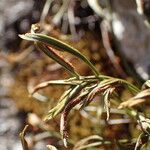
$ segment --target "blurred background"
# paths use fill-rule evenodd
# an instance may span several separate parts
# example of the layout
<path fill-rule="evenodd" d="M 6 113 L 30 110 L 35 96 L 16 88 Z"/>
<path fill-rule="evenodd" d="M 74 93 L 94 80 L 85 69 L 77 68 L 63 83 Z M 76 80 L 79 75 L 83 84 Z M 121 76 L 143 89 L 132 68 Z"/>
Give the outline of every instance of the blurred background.
<path fill-rule="evenodd" d="M 66 88 L 57 86 L 47 88 L 41 91 L 47 97 L 42 97 L 41 100 L 29 96 L 29 91 L 37 84 L 47 80 L 56 79 L 63 79 L 69 77 L 62 67 L 48 58 L 42 53 L 36 50 L 32 43 L 20 39 L 18 35 L 30 32 L 31 24 L 39 23 L 41 33 L 52 36 L 65 42 L 80 50 L 84 55 L 88 57 L 101 73 L 110 76 L 122 78 L 132 82 L 139 87 L 144 81 L 149 79 L 150 75 L 150 28 L 149 24 L 150 16 L 150 0 L 139 1 L 141 0 L 128 0 L 124 1 L 116 0 L 0 0 L 0 88 L 0 150 L 21 150 L 22 148 L 20 140 L 18 136 L 26 124 L 30 124 L 27 134 L 30 148 L 36 150 L 46 150 L 46 144 L 52 144 L 62 150 L 65 149 L 61 140 L 59 133 L 59 118 L 52 120 L 51 124 L 44 124 L 41 119 L 51 107 L 55 105 L 57 100 Z M 98 110 L 102 110 L 99 107 L 99 102 L 96 101 L 84 111 L 78 112 L 75 108 L 70 117 L 69 135 L 71 146 L 67 149 L 73 149 L 76 142 L 85 137 L 95 134 L 101 135 L 110 140 L 114 139 L 130 138 L 136 136 L 138 132 L 133 133 L 134 125 L 130 125 L 128 121 L 118 125 L 116 121 L 107 124 L 104 119 L 106 115 L 102 116 L 100 120 L 94 118 Z M 73 64 L 80 74 L 85 75 L 91 75 L 89 68 L 77 59 L 64 53 L 64 57 Z M 120 95 L 124 98 L 131 97 L 127 91 L 121 91 Z M 104 146 L 100 149 L 116 149 L 116 145 L 108 147 Z M 112 115 L 112 118 L 120 118 L 120 115 Z"/>

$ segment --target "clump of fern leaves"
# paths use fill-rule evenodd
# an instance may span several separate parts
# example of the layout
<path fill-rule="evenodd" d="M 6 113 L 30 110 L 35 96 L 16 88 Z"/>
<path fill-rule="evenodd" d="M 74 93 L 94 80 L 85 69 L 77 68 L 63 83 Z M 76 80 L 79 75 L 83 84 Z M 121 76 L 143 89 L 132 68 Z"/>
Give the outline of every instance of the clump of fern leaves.
<path fill-rule="evenodd" d="M 149 134 L 150 120 L 133 108 L 142 103 L 145 103 L 150 97 L 150 82 L 148 81 L 144 84 L 142 90 L 130 83 L 125 80 L 103 75 L 99 73 L 92 63 L 82 54 L 76 49 L 52 37 L 45 35 L 37 33 L 36 32 L 38 28 L 36 25 L 32 25 L 31 33 L 27 33 L 24 35 L 20 35 L 21 38 L 30 41 L 34 42 L 34 43 L 39 50 L 43 52 L 49 57 L 55 61 L 62 66 L 65 70 L 69 72 L 71 76 L 69 79 L 59 80 L 55 80 L 43 82 L 35 86 L 33 90 L 28 92 L 33 96 L 36 92 L 37 94 L 39 89 L 42 89 L 51 85 L 58 85 L 62 86 L 66 85 L 69 87 L 62 95 L 59 99 L 55 107 L 51 109 L 43 120 L 48 121 L 52 119 L 61 113 L 60 126 L 60 132 L 66 148 L 67 146 L 68 131 L 67 133 L 68 116 L 70 112 L 76 105 L 80 105 L 80 109 L 84 108 L 92 102 L 94 98 L 97 94 L 101 94 L 104 105 L 105 111 L 106 109 L 107 116 L 106 120 L 109 121 L 110 107 L 110 102 L 111 98 L 116 99 L 118 98 L 117 89 L 123 86 L 129 90 L 134 96 L 134 97 L 124 102 L 120 103 L 118 109 L 124 109 L 132 117 L 136 118 L 137 122 L 140 126 L 142 130 L 141 134 L 137 140 L 135 146 L 135 150 L 140 149 L 142 145 L 146 143 L 145 140 L 143 143 L 143 138 L 148 138 Z M 80 59 L 87 64 L 93 73 L 93 75 L 89 76 L 81 76 L 76 70 L 72 64 L 64 59 L 59 53 L 59 51 L 68 53 Z M 111 141 L 104 141 L 102 138 L 95 136 L 99 141 L 98 145 L 105 144 L 109 144 Z M 82 149 L 78 147 L 87 147 L 83 144 L 87 142 L 82 142 L 76 146 L 80 149 Z M 95 145 L 93 144 L 91 147 Z"/>

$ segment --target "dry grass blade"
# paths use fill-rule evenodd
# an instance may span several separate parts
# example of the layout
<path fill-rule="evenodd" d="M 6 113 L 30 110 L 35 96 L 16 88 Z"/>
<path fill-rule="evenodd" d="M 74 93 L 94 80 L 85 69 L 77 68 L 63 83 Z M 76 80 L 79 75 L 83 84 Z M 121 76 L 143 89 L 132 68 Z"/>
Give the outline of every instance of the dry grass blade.
<path fill-rule="evenodd" d="M 93 135 L 91 136 L 90 136 L 81 140 L 75 144 L 74 148 L 72 149 L 75 150 L 80 150 L 88 148 L 88 147 L 92 147 L 100 145 L 103 143 L 103 138 L 97 135 Z M 87 144 L 91 141 L 92 141 L 95 140 L 97 141 L 98 139 L 98 142 L 94 142 L 90 144 Z"/>
<path fill-rule="evenodd" d="M 24 150 L 29 150 L 28 144 L 26 140 L 25 139 L 25 134 L 28 127 L 28 125 L 26 125 L 23 130 L 19 135 L 19 137 L 20 137 L 23 149 Z"/>
<path fill-rule="evenodd" d="M 118 108 L 120 109 L 128 107 L 132 107 L 142 104 L 140 103 L 145 103 L 150 104 L 150 100 L 149 102 L 150 98 L 150 89 L 146 89 L 148 90 L 144 90 L 142 91 L 132 98 L 130 98 L 130 99 L 126 101 L 121 103 Z"/>
<path fill-rule="evenodd" d="M 91 62 L 83 55 L 76 49 L 67 44 L 52 37 L 41 34 L 34 34 L 28 33 L 24 35 L 19 35 L 21 38 L 27 40 L 37 42 L 41 42 L 46 45 L 53 46 L 63 51 L 65 51 L 77 57 L 78 58 L 79 58 L 85 62 L 91 69 L 96 76 L 100 75 L 99 74 L 99 73 Z"/>
<path fill-rule="evenodd" d="M 101 140 L 100 142 L 92 142 L 94 143 L 84 145 L 76 149 L 77 150 L 81 150 L 94 147 L 102 145 L 102 144 Z"/>

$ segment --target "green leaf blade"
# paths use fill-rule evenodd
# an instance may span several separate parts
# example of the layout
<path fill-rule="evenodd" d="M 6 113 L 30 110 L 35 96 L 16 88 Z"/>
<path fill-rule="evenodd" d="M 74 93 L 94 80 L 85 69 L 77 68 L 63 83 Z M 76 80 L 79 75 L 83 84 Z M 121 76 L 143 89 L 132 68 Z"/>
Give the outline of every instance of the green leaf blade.
<path fill-rule="evenodd" d="M 55 38 L 45 35 L 41 34 L 36 34 L 36 33 L 34 34 L 28 33 L 24 35 L 19 35 L 21 38 L 27 40 L 37 42 L 42 42 L 44 44 L 52 46 L 57 47 L 57 48 L 67 52 L 77 57 L 78 58 L 79 58 L 87 64 L 91 69 L 96 76 L 100 75 L 99 74 L 98 72 L 92 63 L 83 55 L 76 49 L 69 45 Z"/>

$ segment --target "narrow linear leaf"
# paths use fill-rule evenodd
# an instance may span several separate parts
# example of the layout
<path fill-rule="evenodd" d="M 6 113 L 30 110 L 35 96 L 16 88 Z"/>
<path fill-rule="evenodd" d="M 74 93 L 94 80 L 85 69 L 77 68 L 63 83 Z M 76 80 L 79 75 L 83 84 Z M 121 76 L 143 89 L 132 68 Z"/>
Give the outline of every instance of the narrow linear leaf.
<path fill-rule="evenodd" d="M 51 85 L 64 85 L 62 86 L 67 85 L 77 85 L 81 83 L 79 80 L 75 82 L 74 80 L 74 82 L 72 81 L 68 82 L 70 81 L 64 80 L 53 80 L 49 81 L 46 81 L 39 84 L 34 87 L 33 91 L 29 92 L 32 94 L 33 94 L 39 90 L 47 87 Z"/>
<path fill-rule="evenodd" d="M 74 99 L 87 84 L 86 82 L 85 82 L 81 84 L 76 86 L 72 89 L 67 92 L 67 93 L 65 92 L 58 102 L 56 106 L 50 110 L 44 119 L 46 121 L 47 121 L 53 118 L 59 114 L 61 112 L 62 112 L 69 101 L 73 100 L 73 97 Z"/>
<path fill-rule="evenodd" d="M 107 120 L 106 118 L 107 122 L 109 120 L 110 112 L 110 93 L 111 95 L 114 90 L 114 88 L 109 88 L 107 89 L 106 90 L 103 94 L 103 97 L 106 111 L 107 115 Z"/>
<path fill-rule="evenodd" d="M 141 89 L 139 89 L 135 86 L 131 84 L 127 83 L 125 83 L 128 89 L 131 93 L 136 94 L 141 91 L 139 90 Z"/>
<path fill-rule="evenodd" d="M 118 83 L 127 87 L 129 91 L 130 90 L 132 93 L 136 93 L 135 94 L 139 92 L 140 92 L 140 88 L 139 90 L 137 87 L 130 83 L 125 80 L 121 79 L 115 78 L 110 77 L 109 79 L 105 80 L 100 83 L 102 86 L 108 85 L 109 83 L 109 85 L 112 84 L 118 84 Z"/>
<path fill-rule="evenodd" d="M 137 105 L 140 105 L 142 103 L 149 103 L 150 93 L 150 89 L 145 89 L 147 90 L 144 90 L 140 92 L 135 96 L 126 101 L 122 102 L 119 106 L 118 108 L 121 109 L 127 107 L 133 107 Z"/>
<path fill-rule="evenodd" d="M 62 113 L 60 123 L 60 132 L 62 136 L 64 143 L 64 144 L 67 148 L 67 140 L 68 136 L 67 129 L 68 121 L 67 123 L 68 116 L 71 110 L 83 100 L 84 100 L 84 99 L 87 95 L 89 93 L 86 89 L 85 91 L 81 92 L 81 94 L 68 103 L 65 107 Z"/>
<path fill-rule="evenodd" d="M 96 94 L 96 91 L 93 89 L 96 89 L 97 85 L 98 84 L 94 84 L 93 86 L 88 87 L 88 89 L 86 89 L 85 93 L 87 90 L 88 94 L 84 100 L 83 99 L 82 106 L 79 108 L 81 109 L 85 108 L 92 100 Z"/>
<path fill-rule="evenodd" d="M 37 45 L 37 47 L 41 50 L 47 55 L 54 60 L 59 64 L 62 66 L 74 76 L 77 76 L 75 77 L 79 78 L 79 74 L 74 70 L 74 68 L 70 63 L 63 59 L 64 58 L 60 56 L 55 50 L 50 47 L 44 45 L 40 42 L 38 42 Z"/>
<path fill-rule="evenodd" d="M 88 95 L 85 100 L 84 103 L 81 108 L 82 109 L 90 103 L 96 95 L 96 94 L 101 93 L 107 89 L 108 87 L 109 89 L 109 85 L 105 86 L 104 87 L 99 84 L 97 85 L 94 86 L 96 87 L 92 86 L 94 87 L 90 89 L 92 90 L 90 90 Z"/>
<path fill-rule="evenodd" d="M 114 84 L 118 83 L 120 80 L 121 79 L 113 78 L 109 78 L 111 79 L 107 79 L 100 82 L 99 87 L 103 87 Z"/>
<path fill-rule="evenodd" d="M 103 144 L 100 140 L 100 142 L 95 142 L 85 145 L 82 146 L 76 149 L 77 150 L 85 150 L 85 149 L 94 147 L 102 145 Z"/>
<path fill-rule="evenodd" d="M 98 143 L 95 145 L 96 144 L 92 145 L 91 146 L 98 146 L 98 145 L 103 143 L 104 142 L 103 138 L 97 135 L 93 135 L 88 137 L 87 137 L 83 139 L 76 143 L 73 149 L 74 150 L 78 150 L 85 149 L 89 147 L 90 147 L 90 143 L 89 145 L 88 143 L 91 141 L 96 141 L 94 143 Z M 97 140 L 98 142 L 99 143 L 96 142 Z M 91 145 L 92 144 L 93 144 L 92 142 Z"/>
<path fill-rule="evenodd" d="M 29 82 L 28 86 L 27 84 L 27 89 L 29 93 L 29 98 L 31 96 L 38 100 L 42 102 L 45 102 L 49 100 L 49 98 L 37 92 L 36 93 L 34 92 L 33 94 L 34 88 L 32 84 L 32 82 Z"/>
<path fill-rule="evenodd" d="M 65 99 L 67 96 L 68 98 L 68 96 L 70 93 L 75 87 L 75 86 L 72 86 L 72 87 L 68 89 L 68 90 L 63 93 L 58 102 L 58 103 Z M 76 86 L 76 87 L 77 87 L 78 86 Z"/>
<path fill-rule="evenodd" d="M 140 89 L 132 84 L 124 80 L 120 79 L 121 82 L 124 83 L 125 86 L 127 86 L 128 90 L 135 94 L 136 94 L 141 91 L 140 90 Z"/>
<path fill-rule="evenodd" d="M 130 90 L 132 93 L 136 94 L 141 91 L 140 90 L 140 89 L 134 85 L 125 80 L 111 77 L 110 76 L 100 75 L 99 74 L 99 79 L 104 81 L 101 81 L 102 86 L 103 85 L 106 84 L 110 84 L 119 83 L 127 87 L 129 91 Z"/>
<path fill-rule="evenodd" d="M 103 140 L 103 138 L 97 135 L 92 135 L 90 136 L 85 138 L 76 143 L 76 146 L 83 145 L 85 143 L 86 143 L 91 140 L 101 140 L 99 141 Z"/>
<path fill-rule="evenodd" d="M 96 76 L 100 75 L 99 74 L 98 72 L 92 63 L 83 55 L 76 49 L 69 45 L 57 39 L 46 35 L 40 34 L 34 33 L 36 34 L 28 33 L 24 34 L 26 35 L 19 35 L 21 38 L 27 40 L 37 42 L 42 42 L 44 44 L 56 47 L 59 49 L 62 49 L 60 50 L 65 51 L 77 57 L 78 58 L 79 58 L 85 62 L 91 69 Z"/>
<path fill-rule="evenodd" d="M 147 90 L 144 90 L 138 93 L 134 98 L 135 99 L 145 98 L 150 97 L 150 89 L 145 89 Z"/>

